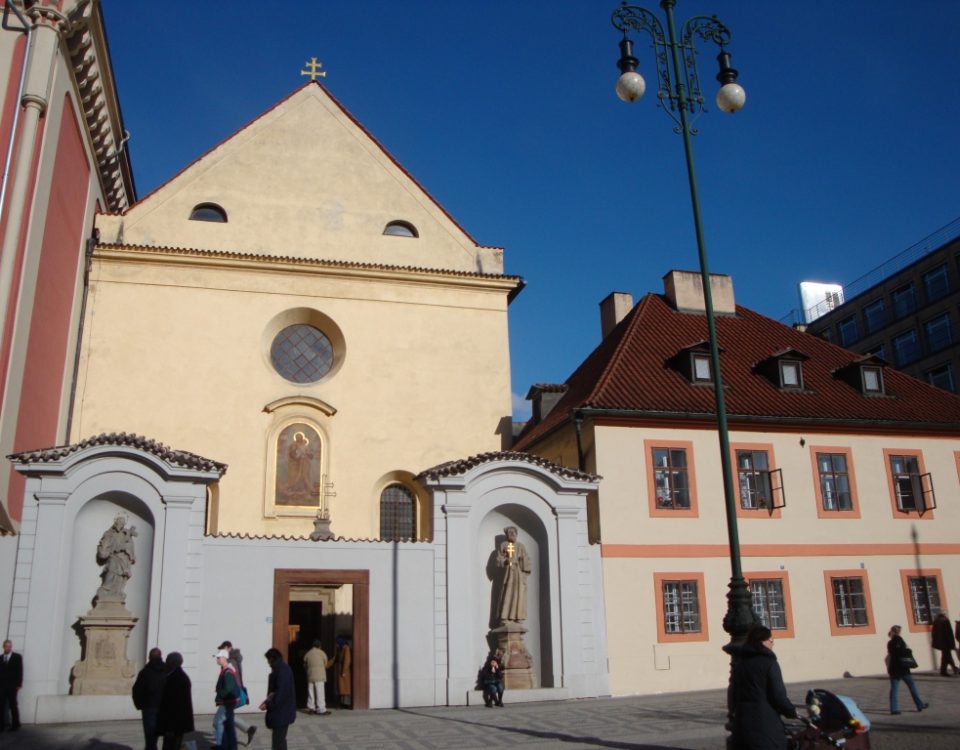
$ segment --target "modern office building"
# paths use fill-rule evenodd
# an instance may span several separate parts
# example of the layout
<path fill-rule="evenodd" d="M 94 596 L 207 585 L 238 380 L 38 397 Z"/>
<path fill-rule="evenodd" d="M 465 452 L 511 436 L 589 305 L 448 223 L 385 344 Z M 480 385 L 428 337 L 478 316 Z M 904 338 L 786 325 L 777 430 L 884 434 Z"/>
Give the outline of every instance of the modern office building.
<path fill-rule="evenodd" d="M 852 350 L 881 357 L 900 370 L 951 392 L 960 391 L 960 220 L 959 218 L 843 288 L 843 303 L 835 304 L 835 295 L 811 309 L 803 310 L 808 332 Z"/>

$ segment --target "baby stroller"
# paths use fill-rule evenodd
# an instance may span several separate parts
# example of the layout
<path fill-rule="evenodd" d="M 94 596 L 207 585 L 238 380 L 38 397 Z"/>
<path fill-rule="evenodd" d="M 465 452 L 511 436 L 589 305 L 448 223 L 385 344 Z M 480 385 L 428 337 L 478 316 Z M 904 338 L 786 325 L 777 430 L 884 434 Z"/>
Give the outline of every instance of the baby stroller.
<path fill-rule="evenodd" d="M 806 697 L 807 717 L 801 717 L 804 726 L 788 732 L 788 747 L 792 750 L 822 750 L 828 748 L 844 748 L 848 750 L 869 750 L 871 746 L 869 738 L 870 722 L 861 711 L 853 699 L 846 696 L 839 696 L 822 689 L 809 690 Z"/>

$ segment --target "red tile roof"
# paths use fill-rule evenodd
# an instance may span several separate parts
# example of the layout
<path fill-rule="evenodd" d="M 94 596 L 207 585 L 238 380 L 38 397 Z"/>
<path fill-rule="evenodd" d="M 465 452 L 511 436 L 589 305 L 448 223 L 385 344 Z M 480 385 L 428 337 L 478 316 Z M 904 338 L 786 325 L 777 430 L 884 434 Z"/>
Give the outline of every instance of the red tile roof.
<path fill-rule="evenodd" d="M 932 386 L 887 366 L 884 370 L 886 396 L 866 396 L 835 373 L 861 357 L 857 354 L 782 324 L 738 305 L 736 315 L 716 316 L 726 408 L 730 421 L 756 422 L 923 429 L 960 434 L 960 397 Z M 647 294 L 566 381 L 567 392 L 541 423 L 527 426 L 514 446 L 518 451 L 528 447 L 568 420 L 573 409 L 602 410 L 634 417 L 715 418 L 714 392 L 710 385 L 693 384 L 671 364 L 680 351 L 708 338 L 705 315 L 677 312 L 662 295 Z M 782 390 L 755 369 L 755 365 L 790 348 L 810 357 L 803 362 L 804 391 Z"/>

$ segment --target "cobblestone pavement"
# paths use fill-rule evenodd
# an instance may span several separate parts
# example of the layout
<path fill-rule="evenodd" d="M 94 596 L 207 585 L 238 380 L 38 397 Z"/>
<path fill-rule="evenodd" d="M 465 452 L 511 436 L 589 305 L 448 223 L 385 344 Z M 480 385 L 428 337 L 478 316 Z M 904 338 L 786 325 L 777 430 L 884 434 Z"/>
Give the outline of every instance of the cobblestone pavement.
<path fill-rule="evenodd" d="M 479 707 L 442 707 L 359 712 L 337 711 L 327 718 L 300 714 L 288 736 L 290 750 L 329 748 L 337 750 L 443 750 L 447 748 L 519 748 L 534 750 L 561 748 L 604 748 L 618 750 L 665 750 L 670 747 L 691 750 L 722 750 L 724 746 L 724 690 L 710 690 L 690 693 L 508 705 L 502 709 Z M 901 685 L 901 716 L 888 715 L 888 680 L 881 676 L 788 685 L 789 695 L 800 703 L 807 689 L 814 686 L 853 697 L 872 722 L 871 741 L 873 750 L 957 750 L 960 746 L 960 678 L 944 678 L 928 673 L 915 674 L 918 689 L 931 708 L 921 713 L 915 712 L 905 687 Z M 0 733 L 0 750 L 137 750 L 143 746 L 140 722 L 133 721 L 24 726 L 21 731 Z M 197 715 L 196 725 L 201 731 L 194 734 L 198 750 L 210 748 L 210 715 Z M 247 714 L 259 726 L 251 747 L 262 750 L 270 747 L 270 737 L 259 716 Z"/>

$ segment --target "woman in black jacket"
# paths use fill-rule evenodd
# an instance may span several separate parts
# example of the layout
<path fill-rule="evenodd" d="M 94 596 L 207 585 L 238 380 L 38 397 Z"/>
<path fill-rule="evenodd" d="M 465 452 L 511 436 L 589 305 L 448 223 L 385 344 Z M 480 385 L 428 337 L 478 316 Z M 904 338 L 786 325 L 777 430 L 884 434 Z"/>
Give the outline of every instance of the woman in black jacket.
<path fill-rule="evenodd" d="M 771 631 L 763 625 L 754 625 L 748 633 L 746 643 L 738 648 L 731 648 L 734 659 L 730 692 L 730 700 L 733 713 L 733 746 L 741 750 L 787 750 L 787 739 L 785 729 L 779 715 L 796 718 L 796 709 L 788 698 L 777 659 L 772 650 L 773 640 Z"/>
<path fill-rule="evenodd" d="M 901 678 L 907 685 L 918 711 L 928 708 L 928 704 L 922 701 L 910 673 L 911 668 L 908 664 L 913 661 L 912 653 L 901 636 L 901 626 L 893 625 L 888 634 L 889 640 L 887 646 L 887 669 L 890 680 L 890 713 L 895 715 L 900 713 L 898 705 L 898 697 L 899 685 Z"/>

